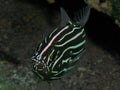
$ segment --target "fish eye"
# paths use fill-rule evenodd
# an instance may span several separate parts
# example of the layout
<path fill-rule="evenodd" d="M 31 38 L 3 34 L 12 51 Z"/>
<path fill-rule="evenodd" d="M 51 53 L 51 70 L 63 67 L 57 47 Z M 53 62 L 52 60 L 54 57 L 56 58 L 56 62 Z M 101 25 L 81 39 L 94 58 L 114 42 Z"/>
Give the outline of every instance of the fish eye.
<path fill-rule="evenodd" d="M 39 55 L 35 58 L 38 60 L 42 59 L 41 58 L 41 56 Z"/>

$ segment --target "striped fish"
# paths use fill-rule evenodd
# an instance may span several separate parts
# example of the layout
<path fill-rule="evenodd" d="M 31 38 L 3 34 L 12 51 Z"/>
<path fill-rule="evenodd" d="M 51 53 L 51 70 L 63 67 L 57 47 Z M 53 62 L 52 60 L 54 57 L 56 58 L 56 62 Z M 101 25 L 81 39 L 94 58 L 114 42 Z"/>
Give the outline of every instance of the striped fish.
<path fill-rule="evenodd" d="M 67 21 L 63 24 L 63 22 L 59 28 L 57 28 L 50 33 L 38 47 L 36 51 L 34 57 L 33 55 L 32 59 L 34 63 L 33 67 L 33 71 L 43 80 L 52 80 L 61 78 L 62 75 L 66 72 L 70 70 L 74 67 L 76 62 L 80 59 L 81 54 L 84 50 L 85 43 L 86 41 L 85 37 L 86 35 L 84 29 L 82 25 L 82 24 L 86 22 L 82 22 L 81 24 L 80 20 L 78 20 L 74 22 L 72 22 L 65 11 L 61 7 L 61 11 L 62 21 L 63 21 Z M 83 10 L 86 11 L 87 11 L 86 16 L 88 16 L 89 12 L 89 8 L 87 8 Z M 76 16 L 75 15 L 75 20 L 80 18 Z M 81 14 L 81 11 L 80 12 Z"/>

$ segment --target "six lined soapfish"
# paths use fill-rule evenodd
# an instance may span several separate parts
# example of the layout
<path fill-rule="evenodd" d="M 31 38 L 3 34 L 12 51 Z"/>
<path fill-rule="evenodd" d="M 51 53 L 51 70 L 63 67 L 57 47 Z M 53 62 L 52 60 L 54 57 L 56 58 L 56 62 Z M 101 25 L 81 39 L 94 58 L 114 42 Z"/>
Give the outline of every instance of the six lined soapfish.
<path fill-rule="evenodd" d="M 66 12 L 62 7 L 60 11 L 61 13 L 61 23 L 60 27 L 59 27 L 54 30 L 41 42 L 36 51 L 34 57 L 33 55 L 32 59 L 34 63 L 33 67 L 33 71 L 43 80 L 47 80 L 47 81 L 61 78 L 62 75 L 66 72 L 70 70 L 74 67 L 76 62 L 81 59 L 80 58 L 81 54 L 84 50 L 85 43 L 86 41 L 85 37 L 86 35 L 83 27 L 87 21 L 89 16 L 90 10 L 89 6 L 85 7 L 81 10 L 78 11 L 75 15 L 74 20 L 71 20 Z"/>

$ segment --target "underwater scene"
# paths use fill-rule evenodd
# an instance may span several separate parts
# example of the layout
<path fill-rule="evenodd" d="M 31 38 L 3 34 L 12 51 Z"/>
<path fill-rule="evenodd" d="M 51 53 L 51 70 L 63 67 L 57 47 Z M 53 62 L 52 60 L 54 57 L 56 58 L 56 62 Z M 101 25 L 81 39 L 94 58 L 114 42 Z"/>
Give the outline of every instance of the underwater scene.
<path fill-rule="evenodd" d="M 58 0 L 0 0 L 0 90 L 120 90 L 120 0 Z"/>

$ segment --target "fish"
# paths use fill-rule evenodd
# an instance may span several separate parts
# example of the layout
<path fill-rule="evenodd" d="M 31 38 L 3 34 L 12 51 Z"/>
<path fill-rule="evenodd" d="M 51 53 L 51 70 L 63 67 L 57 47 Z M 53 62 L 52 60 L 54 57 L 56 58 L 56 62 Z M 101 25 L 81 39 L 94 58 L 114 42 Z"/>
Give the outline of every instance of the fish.
<path fill-rule="evenodd" d="M 90 7 L 87 6 L 83 8 L 84 9 L 78 11 L 75 15 L 74 19 L 71 20 L 66 11 L 62 8 L 60 8 L 61 18 L 61 22 L 60 26 L 56 28 L 46 37 L 44 39 L 38 46 L 36 50 L 34 55 L 32 56 L 33 66 L 33 72 L 35 72 L 40 78 L 41 79 L 45 81 L 48 81 L 60 79 L 65 73 L 71 70 L 72 70 L 73 67 L 75 67 L 76 62 L 80 60 L 81 54 L 84 52 L 85 48 L 86 38 L 86 34 L 84 29 L 84 25 L 85 25 L 89 17 L 90 11 Z"/>

